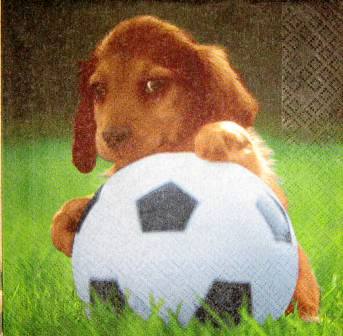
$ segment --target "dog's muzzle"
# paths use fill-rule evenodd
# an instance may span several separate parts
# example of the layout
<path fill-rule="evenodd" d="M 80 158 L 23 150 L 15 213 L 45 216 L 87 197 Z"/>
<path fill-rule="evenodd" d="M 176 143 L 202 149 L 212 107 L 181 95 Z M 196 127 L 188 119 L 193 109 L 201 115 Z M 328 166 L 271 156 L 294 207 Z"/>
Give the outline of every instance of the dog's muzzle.
<path fill-rule="evenodd" d="M 107 145 L 111 148 L 115 148 L 117 146 L 122 143 L 130 137 L 132 133 L 131 129 L 128 127 L 110 127 L 102 133 L 102 136 Z"/>

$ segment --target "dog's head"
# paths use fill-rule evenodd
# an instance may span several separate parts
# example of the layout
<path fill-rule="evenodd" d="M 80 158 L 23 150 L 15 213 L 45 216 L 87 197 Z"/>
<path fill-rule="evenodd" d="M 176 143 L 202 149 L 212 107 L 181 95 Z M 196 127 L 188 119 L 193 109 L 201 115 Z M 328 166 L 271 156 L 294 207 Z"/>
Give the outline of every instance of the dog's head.
<path fill-rule="evenodd" d="M 152 153 L 182 149 L 182 144 L 190 141 L 200 127 L 207 123 L 224 120 L 232 120 L 245 127 L 253 125 L 258 108 L 256 101 L 245 88 L 230 65 L 224 50 L 218 47 L 199 44 L 187 33 L 168 23 L 149 16 L 142 16 L 121 22 L 99 43 L 90 60 L 81 64 L 80 80 L 81 101 L 75 118 L 73 154 L 73 162 L 81 172 L 89 172 L 94 168 L 97 154 L 110 161 L 122 166 Z"/>

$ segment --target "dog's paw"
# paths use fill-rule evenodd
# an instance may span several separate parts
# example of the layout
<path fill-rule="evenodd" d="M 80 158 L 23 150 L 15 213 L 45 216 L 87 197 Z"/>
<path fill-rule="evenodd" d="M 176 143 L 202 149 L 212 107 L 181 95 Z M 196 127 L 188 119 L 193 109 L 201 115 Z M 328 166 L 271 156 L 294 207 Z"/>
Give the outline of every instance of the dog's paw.
<path fill-rule="evenodd" d="M 303 316 L 302 319 L 304 322 L 311 323 L 320 323 L 320 319 L 319 316 Z"/>
<path fill-rule="evenodd" d="M 226 121 L 224 122 L 220 122 L 208 124 L 201 128 L 195 139 L 195 153 L 202 158 L 211 161 L 221 161 L 237 163 L 247 168 L 257 174 L 259 174 L 260 169 L 259 165 L 258 156 L 256 152 L 252 141 L 248 132 L 244 128 L 233 122 Z"/>
<path fill-rule="evenodd" d="M 53 243 L 57 249 L 61 251 L 66 255 L 70 257 L 72 254 L 74 238 L 84 211 L 88 204 L 90 200 L 89 198 L 78 199 L 72 200 L 64 204 L 61 209 L 57 212 L 53 218 L 51 233 Z"/>

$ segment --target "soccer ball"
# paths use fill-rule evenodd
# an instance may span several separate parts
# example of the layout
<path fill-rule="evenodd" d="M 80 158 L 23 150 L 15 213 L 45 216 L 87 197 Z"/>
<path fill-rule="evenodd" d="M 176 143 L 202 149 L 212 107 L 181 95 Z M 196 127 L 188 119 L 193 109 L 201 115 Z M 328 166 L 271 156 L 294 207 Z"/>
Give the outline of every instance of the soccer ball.
<path fill-rule="evenodd" d="M 96 292 L 103 300 L 114 303 L 118 310 L 126 304 L 143 317 L 148 318 L 151 313 L 151 297 L 164 303 L 159 313 L 166 322 L 171 312 L 177 312 L 180 323 L 185 324 L 194 316 L 202 320 L 210 318 L 212 308 L 218 315 L 227 314 L 237 323 L 241 320 L 239 312 L 243 302 L 257 321 L 262 322 L 270 315 L 276 319 L 284 313 L 290 302 L 295 289 L 298 273 L 297 241 L 287 214 L 272 191 L 256 176 L 241 166 L 231 163 L 207 162 L 190 153 L 164 153 L 150 156 L 134 163 L 113 175 L 96 194 L 84 215 L 79 231 L 75 237 L 72 259 L 74 278 L 78 294 L 84 302 L 91 304 L 93 300 L 91 293 Z"/>

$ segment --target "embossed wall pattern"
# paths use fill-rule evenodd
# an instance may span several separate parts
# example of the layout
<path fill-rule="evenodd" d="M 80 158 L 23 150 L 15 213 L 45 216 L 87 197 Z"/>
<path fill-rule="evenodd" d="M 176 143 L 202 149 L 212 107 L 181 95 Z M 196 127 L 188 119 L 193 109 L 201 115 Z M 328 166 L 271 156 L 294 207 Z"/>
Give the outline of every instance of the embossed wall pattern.
<path fill-rule="evenodd" d="M 343 70 L 342 61 L 343 49 L 342 45 L 343 33 L 343 2 L 331 1 L 320 2 L 282 3 L 282 125 L 286 131 L 300 131 L 315 142 L 329 139 L 334 132 L 342 128 L 343 118 Z"/>

